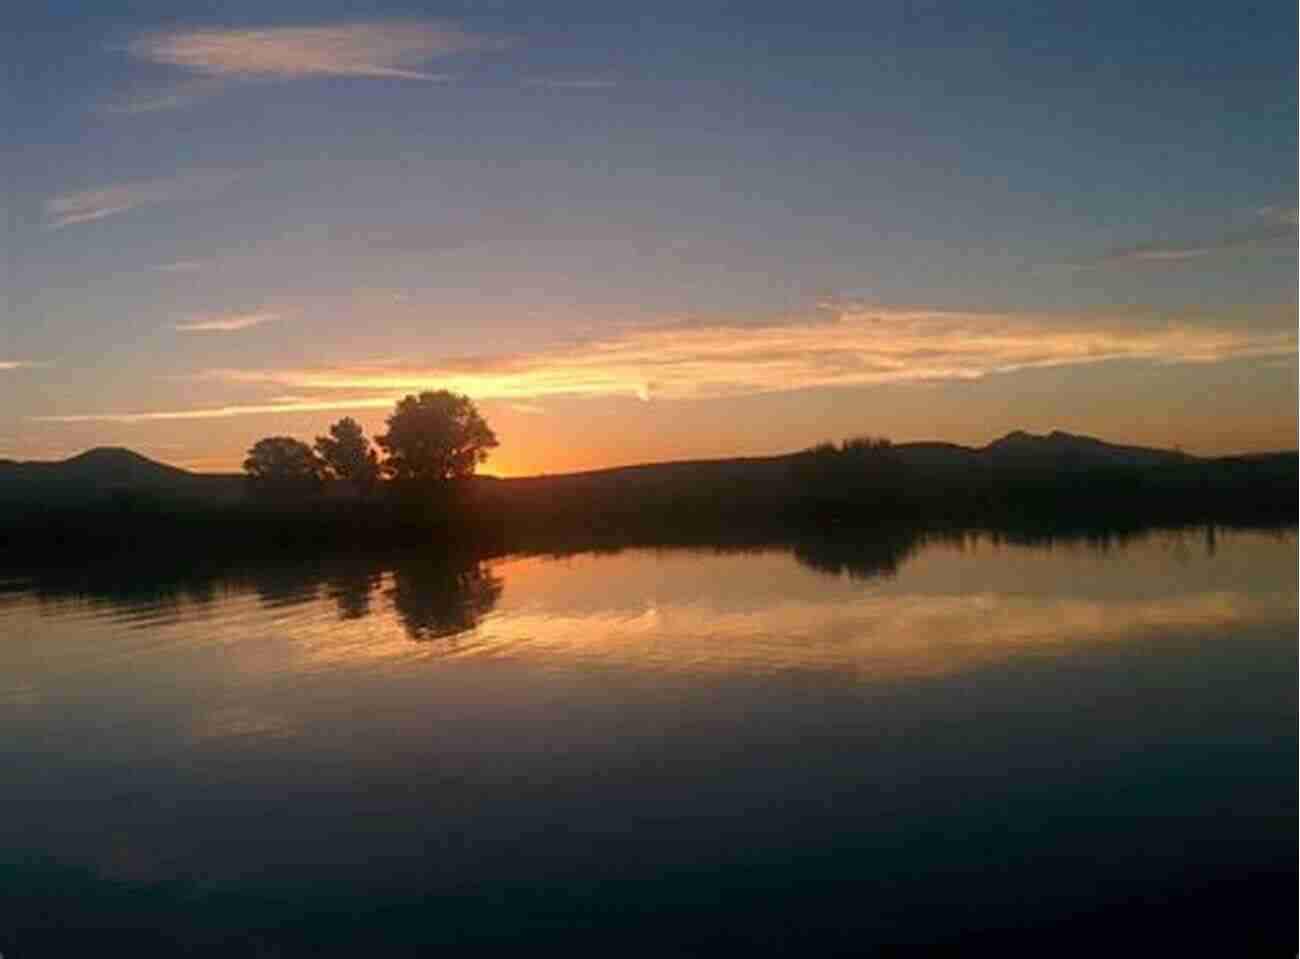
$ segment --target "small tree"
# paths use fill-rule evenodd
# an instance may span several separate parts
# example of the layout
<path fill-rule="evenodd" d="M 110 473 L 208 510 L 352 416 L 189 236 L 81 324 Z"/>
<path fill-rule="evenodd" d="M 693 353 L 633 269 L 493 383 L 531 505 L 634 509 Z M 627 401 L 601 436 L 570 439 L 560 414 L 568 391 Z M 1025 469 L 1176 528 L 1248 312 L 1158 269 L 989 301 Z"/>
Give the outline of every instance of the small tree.
<path fill-rule="evenodd" d="M 357 422 L 349 416 L 331 425 L 328 436 L 318 436 L 315 441 L 315 449 L 329 474 L 351 483 L 362 494 L 366 493 L 373 487 L 378 475 L 378 464 L 377 455 Z"/>
<path fill-rule="evenodd" d="M 324 480 L 324 465 L 308 445 L 291 437 L 278 436 L 261 439 L 251 448 L 243 464 L 251 487 L 262 496 L 289 497 L 318 493 Z"/>
<path fill-rule="evenodd" d="M 468 397 L 443 390 L 406 397 L 399 401 L 393 414 L 387 418 L 388 433 L 375 437 L 376 444 L 387 454 L 383 464 L 384 472 L 398 482 L 426 485 L 437 485 L 470 476 L 498 444 L 496 436 Z"/>

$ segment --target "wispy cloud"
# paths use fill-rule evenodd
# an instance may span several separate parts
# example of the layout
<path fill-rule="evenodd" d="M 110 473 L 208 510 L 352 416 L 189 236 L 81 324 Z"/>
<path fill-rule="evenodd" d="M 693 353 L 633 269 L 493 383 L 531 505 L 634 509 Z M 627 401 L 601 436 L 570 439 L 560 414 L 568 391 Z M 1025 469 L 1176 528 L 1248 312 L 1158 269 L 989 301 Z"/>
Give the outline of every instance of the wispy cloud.
<path fill-rule="evenodd" d="M 572 78 L 554 77 L 529 77 L 523 82 L 530 86 L 553 89 L 589 90 L 606 89 L 618 86 L 618 81 L 610 78 L 594 77 L 576 77 Z"/>
<path fill-rule="evenodd" d="M 248 329 L 280 319 L 280 314 L 272 312 L 256 312 L 252 313 L 210 314 L 192 316 L 183 322 L 173 325 L 172 329 L 181 332 L 234 332 Z"/>
<path fill-rule="evenodd" d="M 32 417 L 32 421 L 54 423 L 83 423 L 104 422 L 131 424 L 166 421 L 221 419 L 250 415 L 373 409 L 389 408 L 394 404 L 394 397 L 372 397 L 372 398 L 311 401 L 297 401 L 290 403 L 241 404 L 203 407 L 181 410 L 136 412 L 130 413 L 93 413 Z"/>
<path fill-rule="evenodd" d="M 1179 244 L 1151 244 L 1114 249 L 1094 258 L 1074 262 L 1069 265 L 1077 269 L 1093 269 L 1108 266 L 1149 266 L 1174 265 L 1211 256 L 1224 251 L 1261 246 L 1284 240 L 1294 243 L 1297 238 L 1297 212 L 1295 208 L 1268 206 L 1255 211 L 1254 221 L 1245 226 L 1224 232 L 1210 241 Z"/>
<path fill-rule="evenodd" d="M 1169 364 L 1296 356 L 1297 338 L 1294 323 L 1284 316 L 1264 331 L 1236 325 L 1090 314 L 1029 314 L 880 309 L 850 301 L 831 301 L 809 315 L 756 324 L 731 321 L 701 321 L 625 329 L 615 335 L 533 353 L 449 359 L 420 365 L 380 362 L 344 366 L 277 369 L 225 369 L 208 371 L 202 378 L 212 382 L 265 387 L 282 401 L 195 409 L 125 413 L 91 413 L 49 418 L 58 421 L 142 421 L 389 407 L 401 394 L 444 387 L 485 400 L 525 403 L 549 397 L 635 397 L 645 400 L 705 399 L 797 390 L 976 379 L 1015 371 L 1123 361 Z"/>
<path fill-rule="evenodd" d="M 183 84 L 164 90 L 152 92 L 107 103 L 103 108 L 105 112 L 113 114 L 138 115 L 186 107 L 220 93 L 227 81 L 216 79 L 205 79 Z"/>
<path fill-rule="evenodd" d="M 165 201 L 170 194 L 169 185 L 162 181 L 154 181 L 125 184 L 53 197 L 46 203 L 47 229 L 58 229 L 70 225 L 95 221 L 142 206 Z"/>
<path fill-rule="evenodd" d="M 176 67 L 188 72 L 193 79 L 185 84 L 108 108 L 116 112 L 134 113 L 181 107 L 218 93 L 230 82 L 254 82 L 328 76 L 391 78 L 432 82 L 449 80 L 448 74 L 431 72 L 422 66 L 435 59 L 460 53 L 499 49 L 509 44 L 508 38 L 471 32 L 449 22 L 417 20 L 404 21 L 380 20 L 341 22 L 300 27 L 274 26 L 255 29 L 198 29 L 147 33 L 134 39 L 126 48 L 130 55 L 145 61 Z"/>
<path fill-rule="evenodd" d="M 1092 266 L 1107 263 L 1158 264 L 1176 263 L 1208 256 L 1216 251 L 1212 247 L 1169 247 L 1149 246 L 1113 251 L 1092 262 Z"/>
<path fill-rule="evenodd" d="M 176 274 L 183 273 L 191 273 L 200 271 L 204 265 L 199 261 L 191 260 L 183 260 L 159 265 L 153 268 L 157 271 Z"/>
<path fill-rule="evenodd" d="M 55 230 L 72 225 L 92 222 L 139 208 L 163 203 L 178 197 L 203 193 L 228 185 L 235 177 L 230 174 L 197 174 L 192 176 L 173 179 L 143 180 L 126 182 L 95 189 L 58 195 L 50 198 L 46 204 L 46 229 Z"/>
<path fill-rule="evenodd" d="M 45 364 L 36 361 L 16 360 L 0 360 L 0 372 L 14 371 L 39 367 Z"/>

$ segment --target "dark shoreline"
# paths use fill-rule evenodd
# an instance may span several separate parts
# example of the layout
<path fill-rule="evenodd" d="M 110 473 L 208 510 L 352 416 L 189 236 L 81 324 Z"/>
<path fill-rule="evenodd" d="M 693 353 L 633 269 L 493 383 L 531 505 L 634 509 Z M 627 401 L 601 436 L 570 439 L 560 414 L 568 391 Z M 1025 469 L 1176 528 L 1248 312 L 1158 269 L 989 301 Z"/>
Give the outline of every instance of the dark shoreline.
<path fill-rule="evenodd" d="M 0 566 L 73 566 L 115 556 L 152 556 L 189 566 L 205 560 L 415 548 L 488 556 L 516 552 L 572 551 L 622 545 L 767 544 L 813 539 L 907 538 L 982 529 L 1023 537 L 1088 536 L 1156 527 L 1289 525 L 1297 522 L 1297 456 L 1286 454 L 1152 465 L 1076 468 L 927 470 L 901 462 L 806 457 L 748 465 L 743 461 L 596 474 L 511 480 L 482 477 L 434 491 L 379 492 L 365 499 L 324 496 L 275 501 L 218 501 L 124 489 L 77 500 L 12 500 L 0 503 Z"/>

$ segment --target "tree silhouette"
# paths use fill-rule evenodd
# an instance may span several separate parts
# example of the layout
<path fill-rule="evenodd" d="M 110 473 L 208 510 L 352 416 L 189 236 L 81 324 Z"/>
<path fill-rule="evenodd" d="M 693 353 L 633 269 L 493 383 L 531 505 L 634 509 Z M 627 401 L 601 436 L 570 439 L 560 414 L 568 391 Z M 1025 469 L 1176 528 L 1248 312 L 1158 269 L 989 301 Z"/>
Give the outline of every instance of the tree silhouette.
<path fill-rule="evenodd" d="M 320 490 L 324 477 L 324 465 L 308 445 L 291 437 L 278 436 L 262 438 L 251 448 L 243 464 L 251 487 L 261 495 L 276 497 L 289 497 L 315 493 Z"/>
<path fill-rule="evenodd" d="M 387 420 L 388 433 L 375 437 L 376 444 L 387 453 L 382 469 L 395 481 L 421 484 L 438 484 L 472 475 L 478 465 L 486 460 L 489 450 L 499 445 L 496 436 L 468 397 L 443 390 L 406 397 L 399 401 L 394 412 Z"/>
<path fill-rule="evenodd" d="M 359 424 L 348 416 L 331 425 L 328 436 L 318 436 L 315 441 L 315 450 L 331 475 L 351 483 L 362 494 L 369 492 L 378 477 L 378 462 L 376 452 L 372 449 Z"/>

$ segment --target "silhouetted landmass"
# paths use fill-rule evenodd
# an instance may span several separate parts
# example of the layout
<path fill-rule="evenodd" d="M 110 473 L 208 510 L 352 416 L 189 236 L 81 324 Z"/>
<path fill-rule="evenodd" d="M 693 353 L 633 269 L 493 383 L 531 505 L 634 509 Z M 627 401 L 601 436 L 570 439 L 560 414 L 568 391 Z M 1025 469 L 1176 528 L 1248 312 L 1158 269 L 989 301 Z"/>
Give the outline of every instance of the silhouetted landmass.
<path fill-rule="evenodd" d="M 150 497 L 187 503 L 220 504 L 234 503 L 246 498 L 244 477 L 233 474 L 200 474 L 157 462 L 125 448 L 98 447 L 61 461 L 22 461 L 0 460 L 0 507 L 11 515 L 18 507 L 103 505 L 104 501 L 130 497 Z"/>
<path fill-rule="evenodd" d="M 270 501 L 250 495 L 242 476 L 192 474 L 121 449 L 97 449 L 58 463 L 0 463 L 0 542 L 10 559 L 47 557 L 66 564 L 97 553 L 167 549 L 178 557 L 300 548 L 422 546 L 434 543 L 490 553 L 663 541 L 683 545 L 750 539 L 759 544 L 811 534 L 852 536 L 855 529 L 944 530 L 985 527 L 1027 534 L 1208 523 L 1255 524 L 1295 523 L 1297 512 L 1297 453 L 1291 452 L 1202 459 L 1175 451 L 1116 445 L 1059 432 L 1042 437 L 1017 431 L 980 449 L 942 443 L 849 442 L 782 456 L 653 464 L 569 474 L 508 479 L 481 476 L 445 483 L 423 496 L 395 495 L 383 483 L 364 496 L 349 482 L 329 481 L 320 495 Z"/>

